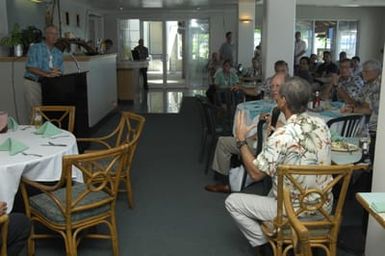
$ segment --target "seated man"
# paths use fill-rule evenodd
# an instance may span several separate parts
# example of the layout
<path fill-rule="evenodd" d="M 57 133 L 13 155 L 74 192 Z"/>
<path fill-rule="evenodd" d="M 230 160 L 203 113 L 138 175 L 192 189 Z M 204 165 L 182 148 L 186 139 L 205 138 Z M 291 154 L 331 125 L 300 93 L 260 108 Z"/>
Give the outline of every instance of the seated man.
<path fill-rule="evenodd" d="M 263 91 L 263 96 L 265 96 L 269 98 L 272 98 L 271 91 L 271 84 L 273 76 L 268 78 L 263 82 L 263 83 L 260 88 L 256 87 L 257 88 L 252 88 L 239 86 L 235 86 L 232 90 L 241 90 L 245 95 L 254 96 L 259 96 Z M 281 73 L 281 72 L 285 74 L 286 76 L 288 73 L 288 66 L 286 62 L 282 60 L 280 60 L 275 62 L 274 66 L 275 74 Z"/>
<path fill-rule="evenodd" d="M 23 214 L 19 213 L 10 213 L 9 216 L 8 234 L 7 241 L 7 256 L 17 256 L 25 246 L 30 233 L 31 224 L 27 217 Z M 0 202 L 0 216 L 6 214 L 7 208 L 7 204 L 4 202 Z M 0 247 L 2 242 L 0 239 Z"/>
<path fill-rule="evenodd" d="M 332 77 L 332 81 L 330 85 L 324 88 L 328 91 L 326 98 L 332 99 L 334 101 L 338 100 L 343 101 L 348 104 L 352 104 L 357 101 L 363 87 L 364 83 L 360 76 L 353 76 L 352 61 L 349 59 L 344 59 L 340 61 L 340 75 L 334 74 Z"/>
<path fill-rule="evenodd" d="M 302 56 L 299 61 L 299 65 L 297 70 L 295 73 L 295 75 L 304 79 L 310 83 L 310 84 L 313 83 L 313 77 L 310 71 L 310 58 L 306 56 Z"/>
<path fill-rule="evenodd" d="M 277 129 L 267 140 L 260 154 L 255 158 L 247 145 L 246 136 L 251 127 L 246 126 L 243 116 L 239 115 L 237 122 L 236 138 L 240 147 L 241 155 L 246 169 L 251 178 L 255 181 L 261 180 L 267 175 L 272 178 L 273 186 L 268 196 L 260 196 L 252 194 L 236 193 L 231 194 L 226 200 L 226 208 L 234 219 L 241 231 L 245 236 L 253 248 L 267 243 L 260 226 L 260 221 L 265 221 L 272 220 L 276 217 L 277 209 L 277 173 L 276 173 L 278 165 L 282 164 L 311 165 L 327 165 L 331 163 L 331 151 L 330 147 L 331 141 L 330 131 L 326 124 L 321 118 L 309 116 L 306 112 L 307 105 L 311 96 L 311 91 L 310 87 L 306 81 L 296 77 L 290 79 L 281 86 L 279 93 L 276 99 L 277 105 L 281 111 L 285 116 L 287 123 L 283 126 Z M 323 188 L 333 178 L 329 176 L 321 178 L 310 176 L 297 181 L 307 187 Z M 333 200 L 331 191 L 328 200 L 327 210 L 331 210 Z M 297 190 L 291 187 L 290 190 L 295 194 Z"/>
<path fill-rule="evenodd" d="M 371 138 L 370 149 L 369 151 L 372 162 L 374 159 L 374 153 L 376 138 L 377 124 L 379 109 L 379 102 L 381 86 L 381 65 L 379 61 L 375 60 L 367 60 L 363 65 L 362 74 L 365 82 L 363 88 L 357 98 L 359 98 L 353 104 L 347 105 L 340 111 L 345 112 L 360 113 L 370 115 L 368 126 Z"/>
<path fill-rule="evenodd" d="M 221 183 L 209 185 L 206 186 L 205 189 L 212 192 L 220 192 L 227 193 L 231 191 L 228 184 L 228 176 L 230 168 L 230 164 L 231 156 L 234 154 L 240 155 L 240 152 L 237 146 L 235 138 L 231 136 L 227 136 L 225 137 L 219 137 L 216 147 L 215 151 L 212 165 L 212 169 L 216 172 L 217 176 L 221 177 L 222 179 Z M 280 86 L 285 80 L 287 76 L 285 73 L 281 72 L 274 75 L 272 79 L 271 85 L 272 87 L 271 91 L 273 98 L 277 97 Z M 253 137 L 247 138 L 248 144 L 252 152 L 255 152 L 253 145 L 256 139 L 254 135 Z M 283 125 L 286 121 L 281 113 L 275 126 L 275 127 L 279 127 Z M 264 118 L 268 115 L 264 114 L 260 114 L 260 118 Z M 267 128 L 273 130 L 274 128 L 269 126 L 268 124 Z M 267 120 L 269 123 L 271 120 L 269 117 Z"/>
<path fill-rule="evenodd" d="M 332 61 L 332 57 L 330 52 L 328 51 L 324 51 L 323 53 L 323 57 L 324 63 L 320 64 L 316 72 L 316 77 L 325 78 L 330 78 L 332 74 L 336 74 L 338 71 L 338 67 Z"/>

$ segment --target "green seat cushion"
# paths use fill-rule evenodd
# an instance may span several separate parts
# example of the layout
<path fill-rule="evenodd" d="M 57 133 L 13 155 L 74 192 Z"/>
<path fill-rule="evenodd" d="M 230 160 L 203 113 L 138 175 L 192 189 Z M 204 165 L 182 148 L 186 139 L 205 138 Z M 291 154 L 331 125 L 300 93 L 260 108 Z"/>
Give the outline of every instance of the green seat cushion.
<path fill-rule="evenodd" d="M 65 224 L 65 220 L 64 216 L 58 207 L 48 195 L 44 193 L 37 195 L 30 198 L 30 204 L 31 208 L 38 212 L 42 215 L 47 219 L 53 222 L 60 224 Z M 104 213 L 110 210 L 110 205 L 106 204 L 99 207 L 83 211 L 76 212 L 72 214 L 71 218 L 72 222 L 76 222 L 85 219 Z M 84 198 L 81 201 L 77 206 L 82 206 L 94 203 L 110 197 L 106 192 L 102 191 L 96 192 L 91 192 Z M 79 184 L 79 183 L 73 186 L 72 191 L 73 198 L 75 198 L 82 193 L 87 189 L 85 184 Z M 55 195 L 64 206 L 66 197 L 66 188 L 62 188 L 54 192 Z"/>

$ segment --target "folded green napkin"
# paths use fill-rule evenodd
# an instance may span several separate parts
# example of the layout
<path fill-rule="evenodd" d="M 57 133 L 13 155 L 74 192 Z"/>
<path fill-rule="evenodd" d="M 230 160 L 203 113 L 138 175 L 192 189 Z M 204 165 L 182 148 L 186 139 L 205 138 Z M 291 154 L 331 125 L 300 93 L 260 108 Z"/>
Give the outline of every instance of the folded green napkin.
<path fill-rule="evenodd" d="M 12 129 L 10 130 L 15 131 L 17 130 L 19 125 L 16 120 L 12 117 L 9 116 L 8 119 L 8 129 Z"/>
<path fill-rule="evenodd" d="M 38 134 L 43 136 L 44 137 L 51 137 L 59 134 L 62 133 L 62 130 L 61 130 L 50 122 L 48 121 L 41 126 L 41 127 L 35 131 L 35 134 Z"/>
<path fill-rule="evenodd" d="M 9 151 L 9 154 L 12 156 L 16 154 L 24 151 L 29 148 L 29 147 L 22 143 L 12 138 L 8 138 L 1 144 L 0 145 L 0 151 Z"/>
<path fill-rule="evenodd" d="M 371 207 L 372 209 L 378 213 L 384 213 L 385 211 L 385 202 L 381 202 L 377 201 L 378 202 L 372 202 Z"/>

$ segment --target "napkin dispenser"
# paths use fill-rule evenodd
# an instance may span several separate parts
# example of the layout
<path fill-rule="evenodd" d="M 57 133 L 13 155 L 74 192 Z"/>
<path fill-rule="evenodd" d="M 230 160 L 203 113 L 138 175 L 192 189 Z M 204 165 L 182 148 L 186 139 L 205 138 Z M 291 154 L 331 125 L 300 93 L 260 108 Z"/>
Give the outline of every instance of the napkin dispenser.
<path fill-rule="evenodd" d="M 7 132 L 8 128 L 8 113 L 6 112 L 0 112 L 0 133 L 4 133 Z"/>

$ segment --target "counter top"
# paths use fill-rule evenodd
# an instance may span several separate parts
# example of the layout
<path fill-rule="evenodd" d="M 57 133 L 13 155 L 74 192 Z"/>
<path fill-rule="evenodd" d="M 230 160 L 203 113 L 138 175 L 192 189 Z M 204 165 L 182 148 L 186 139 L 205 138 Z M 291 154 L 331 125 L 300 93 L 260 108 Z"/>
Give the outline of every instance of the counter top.
<path fill-rule="evenodd" d="M 117 68 L 120 69 L 133 69 L 144 68 L 148 67 L 148 61 L 119 61 L 117 65 Z"/>
<path fill-rule="evenodd" d="M 113 54 L 95 55 L 91 56 L 83 55 L 74 55 L 77 61 L 88 61 L 96 59 L 107 58 L 111 57 L 115 57 L 118 55 L 115 53 Z M 0 62 L 14 62 L 12 61 L 19 62 L 25 62 L 27 58 L 26 56 L 18 57 L 8 57 L 2 56 L 4 57 L 0 57 Z M 65 54 L 64 57 L 64 61 L 73 61 L 72 57 L 69 55 Z"/>

